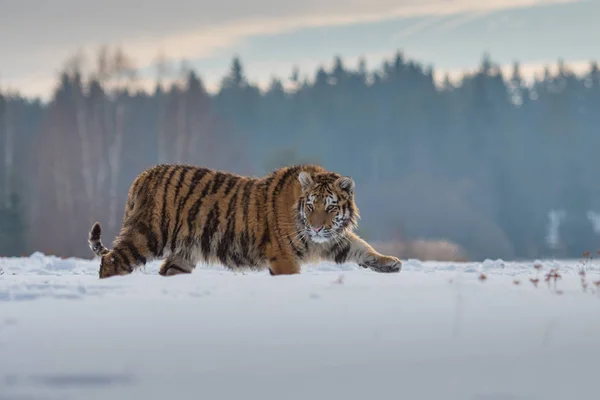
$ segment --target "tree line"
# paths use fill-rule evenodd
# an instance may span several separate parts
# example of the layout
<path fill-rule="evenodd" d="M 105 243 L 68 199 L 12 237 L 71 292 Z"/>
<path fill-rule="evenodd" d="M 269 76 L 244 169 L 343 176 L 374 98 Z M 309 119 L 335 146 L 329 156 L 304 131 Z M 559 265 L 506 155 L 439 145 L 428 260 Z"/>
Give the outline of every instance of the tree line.
<path fill-rule="evenodd" d="M 172 162 L 197 164 L 257 176 L 283 165 L 312 161 L 353 177 L 357 184 L 356 198 L 361 211 L 360 232 L 371 240 L 386 242 L 419 239 L 444 239 L 461 245 L 470 259 L 503 258 L 579 257 L 583 252 L 600 248 L 600 238 L 596 216 L 600 216 L 600 187 L 596 184 L 600 143 L 600 71 L 593 61 L 585 75 L 575 75 L 564 62 L 558 62 L 556 74 L 548 69 L 530 85 L 525 82 L 518 64 L 505 76 L 486 54 L 477 70 L 452 83 L 448 77 L 439 85 L 434 68 L 406 58 L 400 51 L 370 70 L 363 59 L 354 67 L 335 57 L 332 68 L 320 67 L 308 77 L 295 68 L 288 79 L 274 78 L 265 91 L 247 79 L 242 60 L 235 56 L 216 93 L 208 93 L 198 72 L 187 68 L 175 81 L 165 82 L 159 75 L 153 92 L 135 90 L 136 68 L 122 51 L 104 49 L 97 55 L 93 71 L 84 73 L 78 57 L 67 63 L 49 102 L 23 97 L 16 93 L 0 93 L 0 255 L 21 255 L 37 251 L 64 256 L 91 257 L 86 241 L 89 228 L 98 219 L 105 227 L 106 242 L 119 230 L 129 183 L 144 169 L 156 163 Z"/>

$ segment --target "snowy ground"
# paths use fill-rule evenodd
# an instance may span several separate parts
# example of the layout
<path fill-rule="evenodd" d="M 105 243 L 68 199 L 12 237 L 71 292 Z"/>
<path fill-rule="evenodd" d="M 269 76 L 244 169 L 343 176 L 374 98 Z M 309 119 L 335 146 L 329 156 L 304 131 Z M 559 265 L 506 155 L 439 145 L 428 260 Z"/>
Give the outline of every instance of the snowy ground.
<path fill-rule="evenodd" d="M 473 400 L 574 399 L 598 398 L 597 376 L 600 369 L 600 297 L 592 281 L 600 281 L 600 261 L 586 264 L 589 287 L 584 293 L 578 273 L 582 262 L 544 262 L 537 289 L 529 280 L 537 275 L 532 262 L 515 263 L 491 262 L 466 264 L 406 262 L 400 275 L 379 274 L 352 266 L 321 265 L 308 268 L 298 276 L 272 277 L 267 273 L 232 273 L 219 268 L 199 267 L 192 275 L 164 278 L 156 275 L 157 263 L 131 276 L 97 280 L 97 261 L 57 258 L 36 254 L 28 258 L 0 259 L 0 400 L 59 399 L 278 399 L 450 399 Z M 544 282 L 544 276 L 552 267 L 559 267 L 558 293 Z M 478 280 L 483 271 L 488 279 Z"/>

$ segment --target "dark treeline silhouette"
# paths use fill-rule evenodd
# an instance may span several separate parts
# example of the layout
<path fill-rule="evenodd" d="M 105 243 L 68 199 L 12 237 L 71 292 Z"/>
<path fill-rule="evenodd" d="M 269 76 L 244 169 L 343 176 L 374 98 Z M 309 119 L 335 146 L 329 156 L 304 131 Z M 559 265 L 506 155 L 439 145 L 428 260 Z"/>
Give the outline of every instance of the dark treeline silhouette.
<path fill-rule="evenodd" d="M 361 233 L 369 239 L 382 242 L 440 238 L 461 245 L 470 259 L 505 258 L 579 257 L 584 251 L 600 248 L 600 236 L 594 229 L 593 217 L 600 212 L 600 187 L 597 183 L 600 136 L 600 72 L 594 62 L 585 76 L 576 76 L 561 62 L 555 75 L 547 72 L 530 86 L 525 84 L 518 65 L 505 77 L 486 55 L 477 71 L 464 75 L 459 83 L 436 84 L 433 69 L 407 59 L 399 52 L 374 70 L 368 70 L 364 61 L 352 68 L 336 57 L 332 69 L 319 68 L 311 79 L 302 78 L 296 69 L 287 81 L 274 79 L 266 91 L 247 80 L 242 62 L 235 57 L 217 93 L 208 94 L 198 73 L 190 70 L 169 85 L 159 81 L 152 93 L 135 90 L 136 71 L 124 53 L 102 50 L 93 73 L 83 74 L 76 59 L 64 70 L 50 103 L 27 99 L 14 94 L 0 94 L 0 255 L 19 255 L 37 251 L 64 256 L 92 257 L 87 245 L 87 232 L 95 220 L 103 222 L 107 243 L 119 229 L 129 185 L 138 173 L 155 163 L 173 162 L 198 164 L 245 174 L 261 175 L 278 166 L 313 161 L 357 180 L 357 201 L 362 212 Z"/>

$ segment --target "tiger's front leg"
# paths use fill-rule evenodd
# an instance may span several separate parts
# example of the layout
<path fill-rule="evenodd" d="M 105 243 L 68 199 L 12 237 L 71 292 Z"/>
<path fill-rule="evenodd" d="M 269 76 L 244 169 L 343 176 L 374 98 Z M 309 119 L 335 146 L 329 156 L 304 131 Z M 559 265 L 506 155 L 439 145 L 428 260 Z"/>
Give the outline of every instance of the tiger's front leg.
<path fill-rule="evenodd" d="M 300 267 L 297 261 L 289 257 L 281 257 L 283 256 L 275 257 L 275 256 L 270 259 L 269 272 L 271 276 L 278 275 L 291 275 L 300 273 Z"/>
<path fill-rule="evenodd" d="M 331 259 L 337 263 L 354 262 L 364 268 L 367 268 L 380 273 L 398 273 L 402 268 L 402 262 L 398 258 L 381 254 L 372 248 L 369 244 L 354 233 L 349 233 L 341 244 L 336 244 L 329 255 Z"/>

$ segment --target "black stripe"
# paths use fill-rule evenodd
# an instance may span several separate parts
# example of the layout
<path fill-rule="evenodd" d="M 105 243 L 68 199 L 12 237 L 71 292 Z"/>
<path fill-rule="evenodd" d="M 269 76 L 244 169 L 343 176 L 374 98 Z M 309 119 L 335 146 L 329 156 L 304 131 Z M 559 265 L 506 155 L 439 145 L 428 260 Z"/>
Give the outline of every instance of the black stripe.
<path fill-rule="evenodd" d="M 252 187 L 254 183 L 252 180 L 248 180 L 245 184 L 243 189 L 242 202 L 242 221 L 244 225 L 243 231 L 240 236 L 240 250 L 244 258 L 249 259 L 249 254 L 249 214 L 248 216 L 250 201 L 251 201 L 250 194 Z"/>
<path fill-rule="evenodd" d="M 270 175 L 261 184 L 256 186 L 256 193 L 255 197 L 256 205 L 256 217 L 257 225 L 261 220 L 261 211 L 263 211 L 262 219 L 267 219 L 266 213 L 268 204 L 268 190 L 274 179 L 274 175 Z M 268 220 L 257 226 L 257 230 L 256 234 L 260 235 L 259 227 L 263 226 L 264 231 L 262 236 L 258 245 L 259 255 L 264 258 L 265 251 L 265 247 L 269 240 L 270 233 Z M 252 243 L 256 243 L 257 239 L 253 234 Z M 259 203 L 259 198 L 262 193 L 262 203 Z"/>
<path fill-rule="evenodd" d="M 259 245 L 259 249 L 261 250 L 261 253 L 264 252 L 264 249 L 266 245 L 269 240 L 269 235 L 270 233 L 268 224 L 265 224 L 265 230 L 261 239 L 261 241 Z"/>
<path fill-rule="evenodd" d="M 301 250 L 296 247 L 289 235 L 287 235 L 287 239 L 288 239 L 290 245 L 298 258 L 302 258 L 304 255 L 304 254 Z"/>
<path fill-rule="evenodd" d="M 233 195 L 231 196 L 227 205 L 226 215 L 226 219 L 232 219 L 233 221 L 234 227 L 235 225 L 235 220 L 236 220 L 235 216 L 238 196 L 239 196 L 241 187 L 240 185 L 237 185 L 234 190 Z"/>
<path fill-rule="evenodd" d="M 217 194 L 220 189 L 220 188 L 224 187 L 224 192 L 222 196 L 218 196 L 224 198 L 227 190 L 227 187 L 230 181 L 231 180 L 229 176 L 225 175 L 222 180 L 222 182 L 215 182 L 215 187 L 218 183 L 218 186 L 220 187 L 216 188 L 213 186 L 213 190 L 211 194 L 215 195 L 216 194 Z"/>
<path fill-rule="evenodd" d="M 169 170 L 169 166 L 168 165 L 164 165 L 159 168 L 157 173 L 157 177 L 155 180 L 155 185 L 153 186 L 151 195 L 156 195 L 156 193 L 159 187 L 162 183 L 164 177 L 168 171 Z M 146 196 L 151 198 L 153 197 L 151 196 Z"/>
<path fill-rule="evenodd" d="M 130 268 L 131 262 L 127 256 L 123 251 L 122 249 L 118 248 L 114 250 L 114 252 L 118 259 L 119 258 L 121 262 L 121 263 L 126 265 L 129 269 Z"/>
<path fill-rule="evenodd" d="M 245 225 L 247 231 L 248 229 L 248 212 L 250 200 L 250 191 L 253 185 L 253 181 L 252 180 L 248 180 L 245 184 L 244 186 L 242 199 L 243 205 L 243 221 Z"/>
<path fill-rule="evenodd" d="M 260 230 L 261 226 L 266 225 L 260 220 L 261 212 L 264 208 L 260 201 L 260 192 L 261 186 L 255 182 L 252 187 L 250 191 L 250 200 L 255 204 L 256 217 L 254 230 L 249 230 L 250 238 L 250 246 L 252 247 L 256 245 L 257 239 L 257 235 L 259 235 Z M 254 189 L 254 196 L 251 195 Z"/>
<path fill-rule="evenodd" d="M 276 203 L 277 197 L 280 193 L 283 187 L 290 177 L 298 171 L 299 167 L 293 167 L 288 169 L 277 183 L 272 193 L 270 194 L 274 197 L 272 197 L 272 203 L 274 210 Z"/>
<path fill-rule="evenodd" d="M 207 216 L 201 238 L 201 248 L 205 259 L 207 262 L 209 257 L 211 254 L 211 240 L 214 234 L 217 230 L 219 225 L 219 211 L 218 202 L 214 202 L 213 206 Z"/>
<path fill-rule="evenodd" d="M 153 192 L 158 184 L 152 185 L 155 181 L 155 177 L 165 169 L 157 167 L 153 167 L 148 174 L 144 181 L 140 184 L 138 189 L 136 193 L 136 200 L 139 206 L 138 210 L 141 211 L 142 216 L 146 216 L 152 214 L 152 207 L 154 207 L 154 199 Z M 156 178 L 159 182 L 162 178 Z"/>
<path fill-rule="evenodd" d="M 188 232 L 190 232 L 190 236 L 195 235 L 194 223 L 196 219 L 199 212 L 201 206 L 210 188 L 214 183 L 215 177 L 213 177 L 206 182 L 202 192 L 190 209 L 187 220 L 188 226 Z"/>
<path fill-rule="evenodd" d="M 231 250 L 233 247 L 234 233 L 235 222 L 235 218 L 231 218 L 231 214 L 232 214 L 236 204 L 239 190 L 236 190 L 230 199 L 226 213 L 227 228 L 219 245 L 217 251 L 217 257 L 222 264 L 227 264 L 227 258 L 228 250 Z"/>
<path fill-rule="evenodd" d="M 350 201 L 346 205 L 348 209 L 348 218 L 344 217 L 342 224 L 341 223 L 342 228 L 346 228 L 354 219 L 354 207 Z M 345 208 L 344 210 L 342 206 L 342 215 L 346 214 L 345 213 Z"/>
<path fill-rule="evenodd" d="M 168 226 L 170 219 L 167 214 L 166 210 L 166 206 L 168 191 L 170 185 L 172 181 L 174 174 L 181 168 L 174 167 L 171 171 L 164 185 L 163 200 L 162 211 L 160 215 L 161 221 L 161 244 L 159 252 L 159 257 L 163 255 L 164 250 L 167 244 Z"/>
<path fill-rule="evenodd" d="M 184 166 L 181 172 L 176 186 L 173 200 L 174 204 L 178 204 L 174 222 L 173 233 L 171 240 L 171 252 L 174 252 L 175 250 L 177 240 L 177 236 L 179 232 L 178 226 L 179 224 L 179 217 L 181 206 L 181 198 L 179 198 L 179 193 L 181 190 L 184 181 L 188 174 L 188 172 L 192 170 L 192 168 L 188 166 Z"/>
<path fill-rule="evenodd" d="M 162 166 L 156 167 L 157 175 L 154 185 L 151 190 L 147 190 L 145 194 L 142 198 L 139 209 L 145 211 L 144 217 L 150 220 L 152 215 L 153 209 L 156 205 L 155 199 L 157 190 L 162 182 L 164 177 L 168 170 L 168 166 Z"/>
<path fill-rule="evenodd" d="M 271 194 L 272 198 L 271 199 L 272 207 L 274 215 L 277 215 L 277 211 L 276 202 L 279 195 L 284 186 L 291 176 L 297 172 L 300 167 L 296 166 L 288 169 L 280 179 L 277 183 L 272 193 Z M 274 222 L 275 233 L 277 237 L 281 237 L 281 232 L 279 227 L 279 223 L 276 219 Z M 281 246 L 280 241 L 276 242 Z"/>
<path fill-rule="evenodd" d="M 298 203 L 296 219 L 300 224 L 305 225 L 306 223 L 306 217 L 304 213 L 305 203 L 305 199 L 301 198 Z"/>
<path fill-rule="evenodd" d="M 175 264 L 171 264 L 165 269 L 165 273 L 170 269 L 174 269 L 183 273 L 190 273 L 190 272 L 185 270 L 179 266 Z"/>
<path fill-rule="evenodd" d="M 239 255 L 237 251 L 232 254 L 233 261 L 237 266 L 246 265 L 253 265 L 255 263 L 250 253 L 249 237 L 250 239 L 249 216 L 249 207 L 251 199 L 250 194 L 254 185 L 255 181 L 250 179 L 246 181 L 242 190 L 242 219 L 243 227 L 241 227 L 239 237 Z M 238 232 L 235 228 L 235 222 L 234 223 L 234 232 Z"/>
<path fill-rule="evenodd" d="M 339 264 L 344 263 L 347 259 L 350 248 L 350 243 L 346 243 L 342 245 L 338 245 L 333 249 L 335 257 L 334 258 L 335 262 Z"/>
<path fill-rule="evenodd" d="M 214 184 L 213 185 L 211 194 L 216 194 L 223 184 L 224 184 L 228 177 L 228 175 L 218 172 L 214 180 Z"/>
<path fill-rule="evenodd" d="M 245 231 L 241 233 L 240 238 L 240 250 L 242 257 L 248 260 L 250 259 L 249 242 L 249 235 L 247 231 Z"/>
<path fill-rule="evenodd" d="M 184 198 L 179 202 L 176 214 L 176 218 L 175 220 L 176 224 L 173 236 L 171 243 L 171 249 L 174 253 L 176 245 L 176 240 L 179 234 L 181 228 L 183 224 L 183 217 L 181 217 L 181 213 L 187 202 L 193 193 L 195 188 L 209 171 L 209 170 L 205 168 L 196 169 L 189 186 L 188 191 Z"/>
<path fill-rule="evenodd" d="M 224 192 L 224 197 L 226 197 L 237 184 L 239 182 L 240 178 L 236 176 L 231 176 L 230 179 L 228 179 Z"/>
<path fill-rule="evenodd" d="M 156 233 L 152 231 L 150 226 L 145 223 L 139 223 L 136 227 L 139 232 L 146 237 L 147 243 L 148 248 L 152 255 L 157 256 L 158 250 L 158 239 Z"/>
<path fill-rule="evenodd" d="M 234 265 L 239 267 L 247 264 L 249 264 L 244 261 L 246 259 L 237 253 L 237 252 L 234 251 L 230 253 L 231 259 Z"/>
<path fill-rule="evenodd" d="M 347 205 L 345 204 L 338 208 L 340 209 L 339 214 L 340 216 L 341 214 L 342 218 L 340 226 L 343 229 L 348 225 L 347 220 L 344 216 L 347 208 Z"/>
<path fill-rule="evenodd" d="M 140 254 L 137 248 L 129 241 L 125 242 L 127 248 L 133 257 L 137 264 L 146 264 L 146 258 Z"/>
<path fill-rule="evenodd" d="M 191 169 L 191 167 L 187 166 L 183 166 L 185 167 L 182 167 L 180 175 L 176 185 L 174 196 L 174 202 L 177 203 L 178 199 L 179 193 L 183 185 L 183 183 L 187 175 L 187 174 Z"/>
<path fill-rule="evenodd" d="M 270 175 L 272 176 L 267 177 L 264 182 L 265 188 L 267 191 L 268 189 L 273 181 L 274 181 L 275 177 L 275 175 Z"/>
<path fill-rule="evenodd" d="M 268 202 L 268 198 L 269 188 L 274 178 L 273 176 L 269 176 L 264 182 L 264 187 L 261 187 L 262 191 L 262 195 L 263 201 L 261 205 L 264 209 L 265 212 L 267 207 Z M 261 194 L 257 192 L 257 221 L 260 220 L 260 211 L 258 205 L 258 196 Z M 257 187 L 257 191 L 258 192 L 258 188 Z"/>
<path fill-rule="evenodd" d="M 145 176 L 140 176 L 136 181 L 131 189 L 132 194 L 135 196 L 139 195 L 139 192 L 141 188 L 148 185 L 148 182 L 151 182 L 154 176 L 158 173 L 159 169 L 159 168 L 155 167 L 150 170 L 149 170 Z"/>

